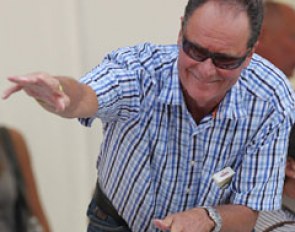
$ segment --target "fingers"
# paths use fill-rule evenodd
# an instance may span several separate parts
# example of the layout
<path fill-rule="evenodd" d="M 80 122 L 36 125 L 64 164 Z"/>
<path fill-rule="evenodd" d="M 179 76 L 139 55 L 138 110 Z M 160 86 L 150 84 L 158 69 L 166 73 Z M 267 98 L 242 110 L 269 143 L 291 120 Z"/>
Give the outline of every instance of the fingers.
<path fill-rule="evenodd" d="M 56 113 L 64 111 L 66 107 L 70 104 L 70 100 L 68 96 L 64 93 L 62 85 L 61 85 L 58 81 L 56 85 L 56 82 L 51 89 L 47 90 L 47 94 L 46 91 L 42 93 L 44 95 L 41 95 L 37 93 L 30 92 L 27 90 L 25 91 L 29 94 L 27 95 L 33 96 L 40 105 L 44 108 L 51 112 L 56 112 Z"/>
<path fill-rule="evenodd" d="M 5 99 L 3 100 L 7 99 L 13 94 L 23 89 L 22 88 L 22 87 L 18 85 L 15 85 L 10 88 L 4 91 L 4 93 L 2 95 L 2 99 Z"/>
<path fill-rule="evenodd" d="M 11 76 L 7 78 L 9 81 L 20 84 L 24 84 L 35 83 L 37 79 L 34 74 L 28 74 L 30 75 L 15 76 Z"/>
<path fill-rule="evenodd" d="M 66 107 L 70 104 L 70 100 L 68 96 L 66 95 L 63 97 L 61 97 L 57 98 L 55 106 L 55 110 L 56 112 L 60 112 L 64 111 Z"/>
<path fill-rule="evenodd" d="M 8 80 L 15 84 L 11 88 L 7 89 L 3 94 L 2 98 L 6 99 L 15 93 L 21 90 L 25 90 L 26 94 L 32 97 L 44 108 L 52 112 L 60 112 L 64 110 L 68 106 L 70 101 L 68 96 L 64 93 L 62 85 L 58 79 L 45 73 L 34 73 L 29 75 L 8 77 Z"/>
<path fill-rule="evenodd" d="M 51 78 L 54 78 L 47 74 L 41 73 L 33 73 L 35 74 L 31 74 L 20 76 L 16 76 L 8 77 L 7 79 L 11 82 L 17 85 L 22 86 L 25 90 L 26 88 L 28 89 L 37 90 L 41 88 L 49 88 L 47 89 L 53 88 L 57 86 L 59 84 L 56 84 L 56 86 L 51 86 L 54 85 L 50 82 L 52 82 Z"/>
<path fill-rule="evenodd" d="M 173 222 L 173 217 L 169 216 L 167 217 L 166 218 L 161 220 L 162 219 L 157 219 L 153 220 L 154 225 L 159 229 L 163 231 L 167 231 L 170 230 Z"/>
<path fill-rule="evenodd" d="M 170 226 L 166 225 L 163 220 L 158 219 L 154 219 L 156 220 L 153 220 L 153 222 L 156 228 L 160 229 L 161 231 L 165 231 L 170 229 Z"/>
<path fill-rule="evenodd" d="M 211 223 L 213 221 L 209 220 L 206 211 L 202 208 L 192 208 L 194 209 L 187 210 L 185 211 L 172 214 L 169 215 L 163 219 L 155 219 L 153 222 L 156 228 L 160 229 L 161 231 L 178 232 L 189 232 L 198 231 L 202 232 L 209 231 L 214 227 L 214 225 L 208 224 L 208 219 Z"/>

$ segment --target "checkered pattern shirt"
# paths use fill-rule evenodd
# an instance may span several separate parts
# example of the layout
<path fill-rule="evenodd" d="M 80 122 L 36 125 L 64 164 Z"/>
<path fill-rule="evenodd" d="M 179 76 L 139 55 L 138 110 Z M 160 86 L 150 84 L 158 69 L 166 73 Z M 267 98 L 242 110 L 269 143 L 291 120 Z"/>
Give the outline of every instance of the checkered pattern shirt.
<path fill-rule="evenodd" d="M 284 75 L 277 68 L 255 54 L 249 66 L 243 70 L 238 81 L 227 94 L 219 106 L 216 115 L 207 115 L 197 125 L 186 107 L 179 82 L 177 65 L 178 49 L 176 45 L 160 46 L 146 43 L 135 46 L 119 49 L 107 55 L 101 64 L 81 78 L 81 82 L 90 86 L 96 93 L 100 107 L 94 117 L 79 119 L 82 124 L 90 126 L 94 119 L 100 118 L 103 125 L 103 139 L 97 161 L 98 179 L 101 187 L 119 213 L 126 221 L 132 230 L 137 232 L 150 231 L 158 231 L 153 227 L 152 219 L 164 217 L 171 213 L 180 212 L 195 207 L 209 205 L 232 204 L 244 205 L 256 210 L 268 210 L 280 208 L 281 200 L 288 135 L 291 125 L 294 121 L 294 98 L 292 90 Z M 221 188 L 212 180 L 212 175 L 226 167 L 230 167 L 236 172 L 228 186 Z"/>

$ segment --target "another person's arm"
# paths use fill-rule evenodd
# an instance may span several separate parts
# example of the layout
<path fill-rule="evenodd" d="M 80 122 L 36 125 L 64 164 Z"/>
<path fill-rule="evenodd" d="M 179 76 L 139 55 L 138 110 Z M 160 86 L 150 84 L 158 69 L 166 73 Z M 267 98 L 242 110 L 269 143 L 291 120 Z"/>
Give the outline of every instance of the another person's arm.
<path fill-rule="evenodd" d="M 44 108 L 48 111 L 67 118 L 89 117 L 94 115 L 98 108 L 98 101 L 95 92 L 88 86 L 68 77 L 55 76 L 55 77 L 45 73 L 35 73 L 31 74 L 11 77 L 7 79 L 15 84 L 3 93 L 3 99 L 6 99 L 18 91 L 23 90 L 30 96 L 36 99 L 41 105 Z"/>

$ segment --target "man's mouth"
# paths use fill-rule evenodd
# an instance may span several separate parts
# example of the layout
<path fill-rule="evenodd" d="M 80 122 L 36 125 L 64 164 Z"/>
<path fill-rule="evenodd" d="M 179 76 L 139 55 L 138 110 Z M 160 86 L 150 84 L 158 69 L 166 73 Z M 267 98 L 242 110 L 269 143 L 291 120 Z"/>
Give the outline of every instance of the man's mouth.
<path fill-rule="evenodd" d="M 193 72 L 190 72 L 193 78 L 200 82 L 204 84 L 212 84 L 220 81 L 220 78 L 216 77 L 202 77 L 199 75 Z"/>

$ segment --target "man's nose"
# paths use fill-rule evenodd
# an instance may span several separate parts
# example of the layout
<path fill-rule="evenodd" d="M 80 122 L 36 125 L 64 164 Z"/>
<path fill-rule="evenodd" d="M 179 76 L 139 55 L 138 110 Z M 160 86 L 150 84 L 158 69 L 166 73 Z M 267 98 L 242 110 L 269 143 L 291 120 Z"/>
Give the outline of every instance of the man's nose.
<path fill-rule="evenodd" d="M 209 58 L 204 61 L 198 64 L 199 68 L 199 69 L 203 77 L 206 77 L 215 76 L 216 72 L 216 67 L 213 62 L 211 58 Z"/>

